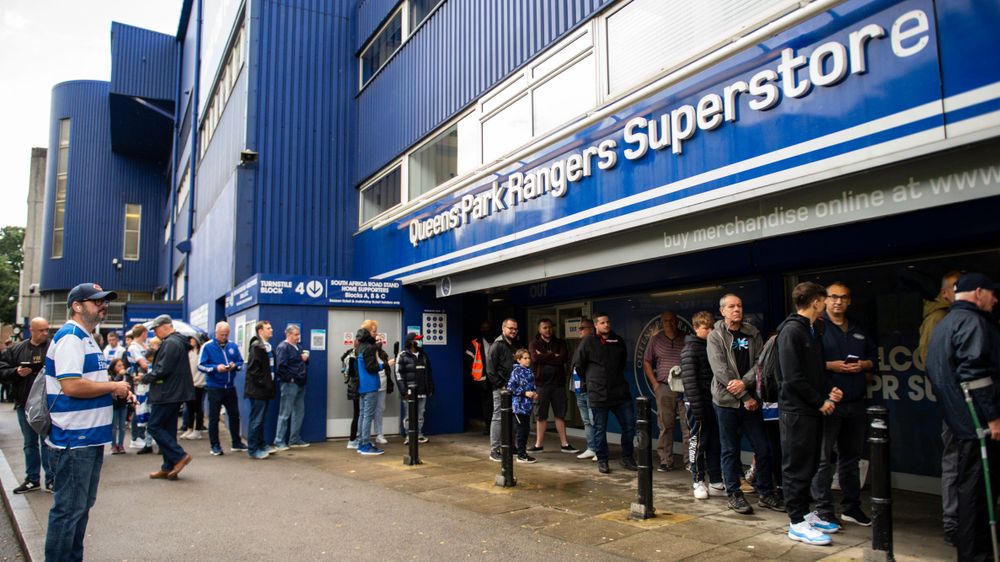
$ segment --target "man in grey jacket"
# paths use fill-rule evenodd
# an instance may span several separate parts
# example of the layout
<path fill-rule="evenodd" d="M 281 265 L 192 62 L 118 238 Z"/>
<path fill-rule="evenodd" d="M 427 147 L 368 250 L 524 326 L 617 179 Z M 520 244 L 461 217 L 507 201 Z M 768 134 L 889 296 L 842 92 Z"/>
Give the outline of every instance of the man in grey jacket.
<path fill-rule="evenodd" d="M 759 330 L 744 322 L 742 300 L 735 294 L 726 294 L 720 300 L 720 311 L 722 318 L 707 338 L 708 359 L 713 372 L 712 395 L 720 432 L 722 472 L 729 500 L 728 507 L 741 514 L 749 514 L 754 511 L 741 492 L 741 441 L 743 433 L 747 436 L 756 456 L 756 485 L 759 495 L 759 506 L 784 512 L 783 500 L 775 493 L 771 475 L 769 443 L 764 428 L 760 405 L 756 395 L 756 374 L 754 366 L 763 346 Z"/>

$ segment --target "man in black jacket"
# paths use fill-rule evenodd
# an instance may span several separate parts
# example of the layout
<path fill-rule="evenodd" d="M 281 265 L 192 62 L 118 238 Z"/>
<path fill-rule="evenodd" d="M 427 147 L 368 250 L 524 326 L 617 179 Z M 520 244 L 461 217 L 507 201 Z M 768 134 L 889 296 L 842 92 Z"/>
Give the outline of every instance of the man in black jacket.
<path fill-rule="evenodd" d="M 178 413 L 182 404 L 194 398 L 194 389 L 189 357 L 190 345 L 187 337 L 174 331 L 171 316 L 161 315 L 153 319 L 152 326 L 154 333 L 161 343 L 149 372 L 142 377 L 142 382 L 151 385 L 148 400 L 151 405 L 151 411 L 148 428 L 160 448 L 163 460 L 160 470 L 150 473 L 150 478 L 176 480 L 180 472 L 193 459 L 178 443 L 176 438 Z"/>
<path fill-rule="evenodd" d="M 790 519 L 789 539 L 813 545 L 826 545 L 832 542 L 828 534 L 837 532 L 840 528 L 836 523 L 822 520 L 814 513 L 809 513 L 810 486 L 818 467 L 823 426 L 823 417 L 832 414 L 841 395 L 837 388 L 830 390 L 826 380 L 821 334 L 816 333 L 816 320 L 823 315 L 827 293 L 823 287 L 813 282 L 805 282 L 797 285 L 791 294 L 796 310 L 778 327 L 777 346 L 782 383 L 779 395 L 779 424 L 782 453 L 782 476 L 784 491 L 785 507 Z"/>
<path fill-rule="evenodd" d="M 490 459 L 496 462 L 500 462 L 500 444 L 501 434 L 500 411 L 500 400 L 501 392 L 506 386 L 514 365 L 514 351 L 523 346 L 517 341 L 518 327 L 517 321 L 512 318 L 508 318 L 503 321 L 501 335 L 497 337 L 493 344 L 490 348 L 486 363 L 487 377 L 493 390 L 493 416 L 491 421 L 490 434 L 491 449 Z"/>
<path fill-rule="evenodd" d="M 247 433 L 248 457 L 259 460 L 267 458 L 272 450 L 266 445 L 264 435 L 264 424 L 266 419 L 268 403 L 275 397 L 275 364 L 274 353 L 269 341 L 273 334 L 273 329 L 269 321 L 263 320 L 256 323 L 255 336 L 250 340 L 245 383 L 244 397 L 250 400 L 250 414 Z"/>
<path fill-rule="evenodd" d="M 22 484 L 12 490 L 14 494 L 21 494 L 39 489 L 41 469 L 44 468 L 46 480 L 45 489 L 51 492 L 53 485 L 53 474 L 50 470 L 48 449 L 41 438 L 27 422 L 25 415 L 25 405 L 29 391 L 37 375 L 43 367 L 49 344 L 49 322 L 41 317 L 30 320 L 30 339 L 19 342 L 7 348 L 0 356 L 0 382 L 12 385 L 12 396 L 23 439 L 26 477 Z"/>
<path fill-rule="evenodd" d="M 631 470 L 638 470 L 634 458 L 634 443 L 636 416 L 630 388 L 624 376 L 627 354 L 624 340 L 612 331 L 609 314 L 601 313 L 594 316 L 595 334 L 585 337 L 580 344 L 580 348 L 575 356 L 577 373 L 587 386 L 589 404 L 593 418 L 595 450 L 599 472 L 606 474 L 610 472 L 608 464 L 607 422 L 609 413 L 614 414 L 621 428 L 622 467 Z"/>
<path fill-rule="evenodd" d="M 434 385 L 431 364 L 426 353 L 420 349 L 418 342 L 423 339 L 422 335 L 411 331 L 406 337 L 404 343 L 404 349 L 400 352 L 396 361 L 396 373 L 399 380 L 400 396 L 402 400 L 403 430 L 406 435 L 409 427 L 408 396 L 408 388 L 410 383 L 415 383 L 416 389 L 418 410 L 417 414 L 418 422 L 418 443 L 425 443 L 429 440 L 423 433 L 423 427 L 427 398 L 433 395 Z M 409 437 L 405 437 L 404 444 L 409 444 Z"/>
<path fill-rule="evenodd" d="M 996 293 L 1000 286 L 981 273 L 965 273 L 955 284 L 955 300 L 946 316 L 934 328 L 928 348 L 926 370 L 931 379 L 945 422 L 953 434 L 958 455 L 958 525 L 954 538 L 959 560 L 983 561 L 992 559 L 984 474 L 976 425 L 965 401 L 962 385 L 967 385 L 980 426 L 987 432 L 986 450 L 991 468 L 992 502 L 996 503 L 1000 485 L 997 470 L 1000 459 L 1000 354 L 1000 336 L 990 314 L 997 303 Z"/>

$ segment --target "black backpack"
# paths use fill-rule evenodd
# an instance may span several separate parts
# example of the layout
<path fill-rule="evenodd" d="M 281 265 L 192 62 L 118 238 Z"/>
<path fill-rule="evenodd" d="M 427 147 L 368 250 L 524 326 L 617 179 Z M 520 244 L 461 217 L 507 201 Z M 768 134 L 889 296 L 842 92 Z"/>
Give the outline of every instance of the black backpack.
<path fill-rule="evenodd" d="M 757 379 L 758 395 L 762 401 L 774 403 L 778 402 L 781 385 L 783 381 L 778 357 L 777 334 L 767 340 L 755 364 Z"/>

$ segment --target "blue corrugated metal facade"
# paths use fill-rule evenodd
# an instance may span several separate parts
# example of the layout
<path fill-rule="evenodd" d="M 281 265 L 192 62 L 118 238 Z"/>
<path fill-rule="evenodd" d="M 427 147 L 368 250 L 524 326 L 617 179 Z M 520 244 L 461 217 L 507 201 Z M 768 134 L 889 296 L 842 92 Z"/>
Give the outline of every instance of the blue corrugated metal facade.
<path fill-rule="evenodd" d="M 561 36 L 609 4 L 612 0 L 469 0 L 446 2 L 429 17 L 361 92 L 357 100 L 358 136 L 353 180 L 359 183 L 453 116 Z M 375 6 L 382 11 L 389 2 L 370 0 L 362 3 L 359 10 L 359 28 L 362 32 L 375 27 L 389 11 L 385 9 L 380 19 L 376 14 Z M 359 37 L 359 42 L 364 42 L 368 37 Z"/>
<path fill-rule="evenodd" d="M 111 46 L 112 66 L 110 89 L 111 93 L 138 97 L 153 100 L 164 100 L 173 105 L 177 76 L 176 62 L 177 58 L 176 39 L 171 36 L 119 23 L 113 21 Z"/>
<path fill-rule="evenodd" d="M 46 179 L 46 192 L 41 291 L 64 290 L 84 281 L 96 281 L 120 290 L 149 292 L 157 288 L 156 265 L 159 261 L 162 230 L 160 212 L 166 179 L 164 169 L 151 162 L 113 153 L 111 144 L 109 97 L 109 83 L 96 81 L 63 82 L 53 88 L 49 154 L 58 155 L 60 119 L 71 119 L 67 184 L 63 258 L 52 259 L 52 236 L 57 158 L 49 158 Z M 113 266 L 112 260 L 123 258 L 124 212 L 126 203 L 142 205 L 140 260 L 124 261 L 120 271 Z"/>

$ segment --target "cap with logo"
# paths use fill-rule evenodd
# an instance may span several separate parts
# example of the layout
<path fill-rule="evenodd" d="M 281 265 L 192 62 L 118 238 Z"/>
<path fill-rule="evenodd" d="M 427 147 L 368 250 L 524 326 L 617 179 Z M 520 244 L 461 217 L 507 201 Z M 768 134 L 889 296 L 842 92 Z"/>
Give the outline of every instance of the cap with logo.
<path fill-rule="evenodd" d="M 989 277 L 984 274 L 976 272 L 970 272 L 962 275 L 957 281 L 955 285 L 955 293 L 974 291 L 978 288 L 995 291 L 1000 291 L 1000 285 L 992 281 Z"/>
<path fill-rule="evenodd" d="M 410 344 L 415 341 L 419 341 L 423 339 L 423 337 L 420 333 L 411 332 L 406 335 L 405 341 L 405 346 L 408 348 Z"/>
<path fill-rule="evenodd" d="M 67 300 L 67 307 L 71 307 L 73 302 L 93 301 L 104 300 L 115 300 L 119 296 L 113 291 L 106 291 L 99 285 L 95 283 L 83 283 L 76 286 L 69 292 Z"/>

